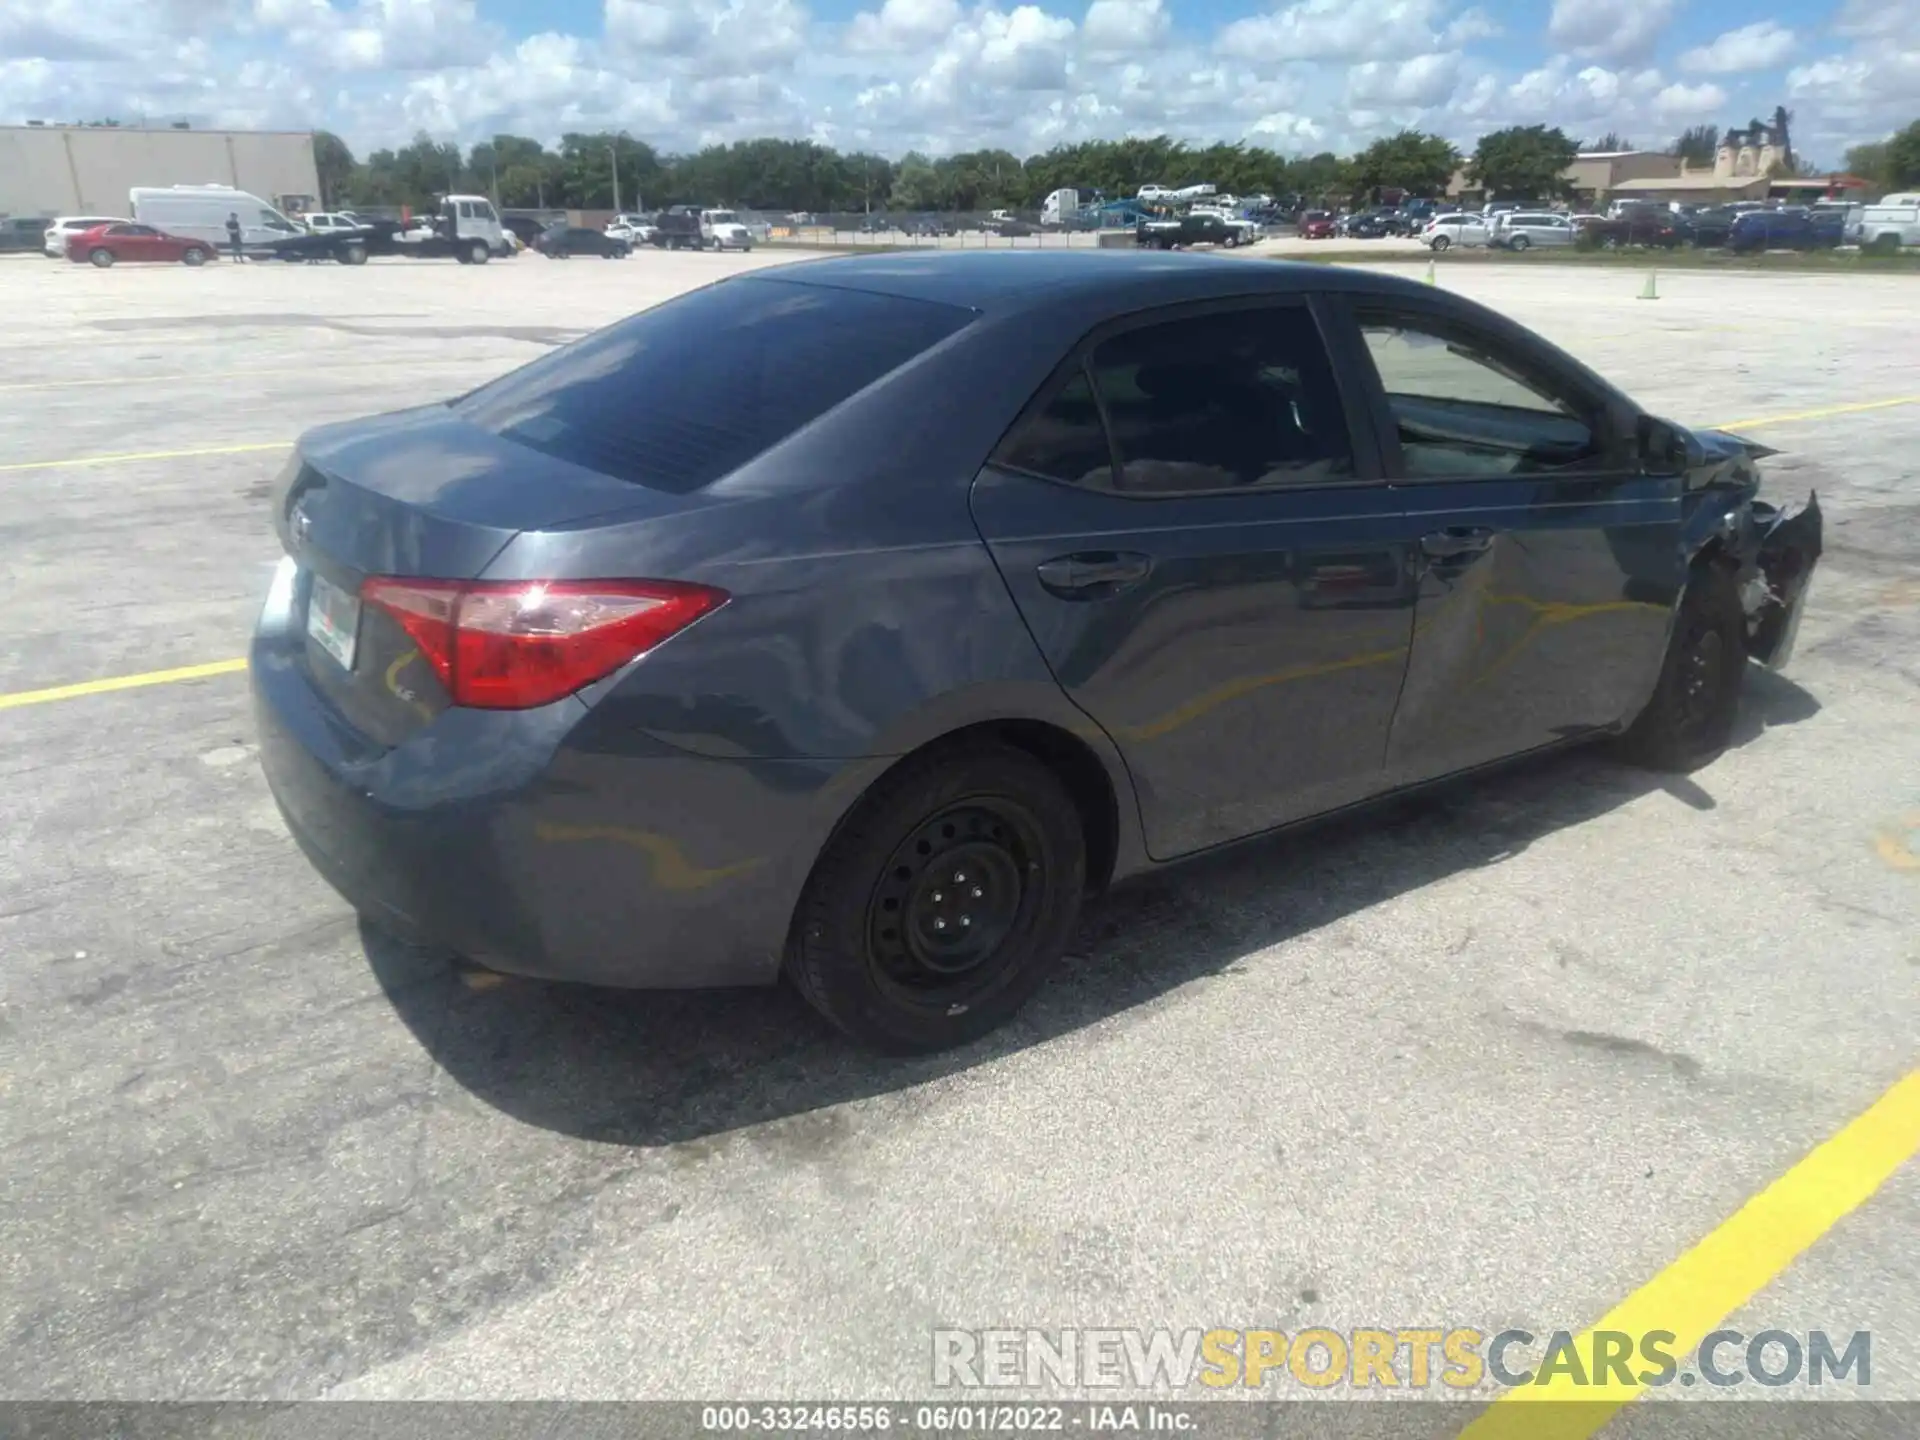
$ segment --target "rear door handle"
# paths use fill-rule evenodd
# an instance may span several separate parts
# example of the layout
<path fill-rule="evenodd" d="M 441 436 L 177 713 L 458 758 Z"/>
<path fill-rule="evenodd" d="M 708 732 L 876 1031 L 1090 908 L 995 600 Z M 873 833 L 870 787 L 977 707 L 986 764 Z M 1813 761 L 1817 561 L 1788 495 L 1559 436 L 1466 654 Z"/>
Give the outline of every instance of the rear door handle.
<path fill-rule="evenodd" d="M 1420 541 L 1421 552 L 1429 559 L 1456 559 L 1481 554 L 1491 548 L 1495 535 L 1493 529 L 1476 527 L 1451 527 L 1423 536 Z"/>
<path fill-rule="evenodd" d="M 1153 567 L 1150 557 L 1134 552 L 1081 552 L 1041 562 L 1035 570 L 1043 587 L 1059 597 L 1074 599 L 1105 598 L 1147 577 Z"/>

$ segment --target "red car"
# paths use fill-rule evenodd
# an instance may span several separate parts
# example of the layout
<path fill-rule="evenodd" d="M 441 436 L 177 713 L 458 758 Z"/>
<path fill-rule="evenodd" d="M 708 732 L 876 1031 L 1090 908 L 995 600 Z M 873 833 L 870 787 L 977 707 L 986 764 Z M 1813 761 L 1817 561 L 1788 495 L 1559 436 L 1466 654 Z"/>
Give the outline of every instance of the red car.
<path fill-rule="evenodd" d="M 1323 212 L 1312 212 L 1303 218 L 1299 227 L 1299 236 L 1304 239 L 1330 239 L 1336 235 L 1336 224 L 1331 216 Z"/>
<path fill-rule="evenodd" d="M 89 262 L 103 269 L 119 261 L 183 263 L 190 266 L 202 265 L 215 254 L 206 242 L 168 234 L 150 226 L 129 222 L 117 222 L 97 226 L 76 235 L 68 242 L 68 257 L 74 262 Z"/>

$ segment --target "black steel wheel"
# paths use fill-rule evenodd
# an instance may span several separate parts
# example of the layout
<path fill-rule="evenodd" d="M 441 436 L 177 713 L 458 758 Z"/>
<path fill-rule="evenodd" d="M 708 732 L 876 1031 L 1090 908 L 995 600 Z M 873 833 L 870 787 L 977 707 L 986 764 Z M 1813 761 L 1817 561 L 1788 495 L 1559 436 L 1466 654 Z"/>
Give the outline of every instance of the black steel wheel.
<path fill-rule="evenodd" d="M 1085 884 L 1085 838 L 1079 810 L 1055 773 L 1031 755 L 995 743 L 931 750 L 904 762 L 875 785 L 840 828 L 816 865 L 796 913 L 786 966 L 797 988 L 829 1021 L 864 1044 L 893 1053 L 926 1052 L 966 1043 L 1005 1022 L 1037 990 L 1068 941 Z"/>
<path fill-rule="evenodd" d="M 1745 619 L 1732 574 L 1724 565 L 1708 562 L 1695 567 L 1677 615 L 1660 676 L 1650 701 L 1622 738 L 1621 745 L 1628 758 L 1659 770 L 1688 771 L 1708 762 L 1724 750 L 1731 736 L 1747 665 Z"/>

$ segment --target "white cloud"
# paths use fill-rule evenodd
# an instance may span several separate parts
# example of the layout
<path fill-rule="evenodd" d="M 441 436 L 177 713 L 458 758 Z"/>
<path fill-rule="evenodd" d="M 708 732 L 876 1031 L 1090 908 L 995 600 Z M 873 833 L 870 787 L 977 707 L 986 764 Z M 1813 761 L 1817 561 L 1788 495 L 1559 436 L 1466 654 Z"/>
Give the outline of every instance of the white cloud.
<path fill-rule="evenodd" d="M 1232 22 L 1223 29 L 1214 48 L 1224 55 L 1259 62 L 1390 59 L 1407 58 L 1434 47 L 1440 7 L 1436 0 L 1302 0 L 1271 13 Z"/>
<path fill-rule="evenodd" d="M 1679 0 L 1555 0 L 1548 26 L 1548 39 L 1576 56 L 1616 60 L 1639 60 L 1649 55 L 1676 11 Z"/>
<path fill-rule="evenodd" d="M 1170 29 L 1171 19 L 1160 0 L 1092 0 L 1081 26 L 1083 41 L 1092 53 L 1111 56 L 1128 55 L 1151 49 L 1162 41 Z"/>
<path fill-rule="evenodd" d="M 963 12 L 956 0 L 886 0 L 879 12 L 859 12 L 848 27 L 847 40 L 850 49 L 860 52 L 908 51 L 936 43 L 959 23 Z"/>
<path fill-rule="evenodd" d="M 1501 32 L 1489 0 L 1265 0 L 1245 18 L 1212 24 L 1170 0 L 863 0 L 851 19 L 824 19 L 804 0 L 602 0 L 598 26 L 511 37 L 492 20 L 494 0 L 0 0 L 0 121 L 142 116 L 212 125 L 327 126 L 361 150 L 406 142 L 417 129 L 466 144 L 502 129 L 554 142 L 563 131 L 621 127 L 667 151 L 764 134 L 799 136 L 888 153 L 1003 147 L 1022 154 L 1072 140 L 1166 133 L 1194 143 L 1243 139 L 1291 153 L 1350 150 L 1407 125 L 1439 133 L 1468 148 L 1481 132 L 1508 124 L 1548 123 L 1583 138 L 1611 129 L 1653 145 L 1684 124 L 1767 112 L 1782 98 L 1795 108 L 1795 147 L 1828 158 L 1911 119 L 1920 85 L 1920 0 L 1845 0 L 1820 44 L 1761 19 L 1687 50 L 1664 39 L 1681 0 L 1556 0 L 1546 27 L 1556 52 L 1540 52 L 1540 26 L 1514 23 L 1498 58 L 1478 44 Z M 1748 75 L 1789 64 L 1785 85 L 1748 87 Z"/>
<path fill-rule="evenodd" d="M 1771 21 L 1762 21 L 1723 33 L 1708 45 L 1688 50 L 1679 59 L 1681 69 L 1712 74 L 1731 74 L 1772 69 L 1793 55 L 1799 45 L 1794 32 Z"/>
<path fill-rule="evenodd" d="M 1355 104 L 1365 106 L 1430 107 L 1442 104 L 1454 94 L 1461 70 L 1462 56 L 1457 52 L 1437 52 L 1401 62 L 1372 61 L 1353 66 L 1348 73 L 1348 99 Z"/>

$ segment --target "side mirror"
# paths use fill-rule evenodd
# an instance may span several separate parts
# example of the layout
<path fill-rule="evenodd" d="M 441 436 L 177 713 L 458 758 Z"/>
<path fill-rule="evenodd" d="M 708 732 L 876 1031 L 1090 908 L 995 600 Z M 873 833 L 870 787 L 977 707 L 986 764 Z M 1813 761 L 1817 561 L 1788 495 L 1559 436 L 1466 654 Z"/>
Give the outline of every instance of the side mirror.
<path fill-rule="evenodd" d="M 1637 439 L 1640 462 L 1649 470 L 1668 473 L 1684 469 L 1688 463 L 1687 433 L 1675 424 L 1650 415 L 1642 415 L 1638 421 Z"/>

